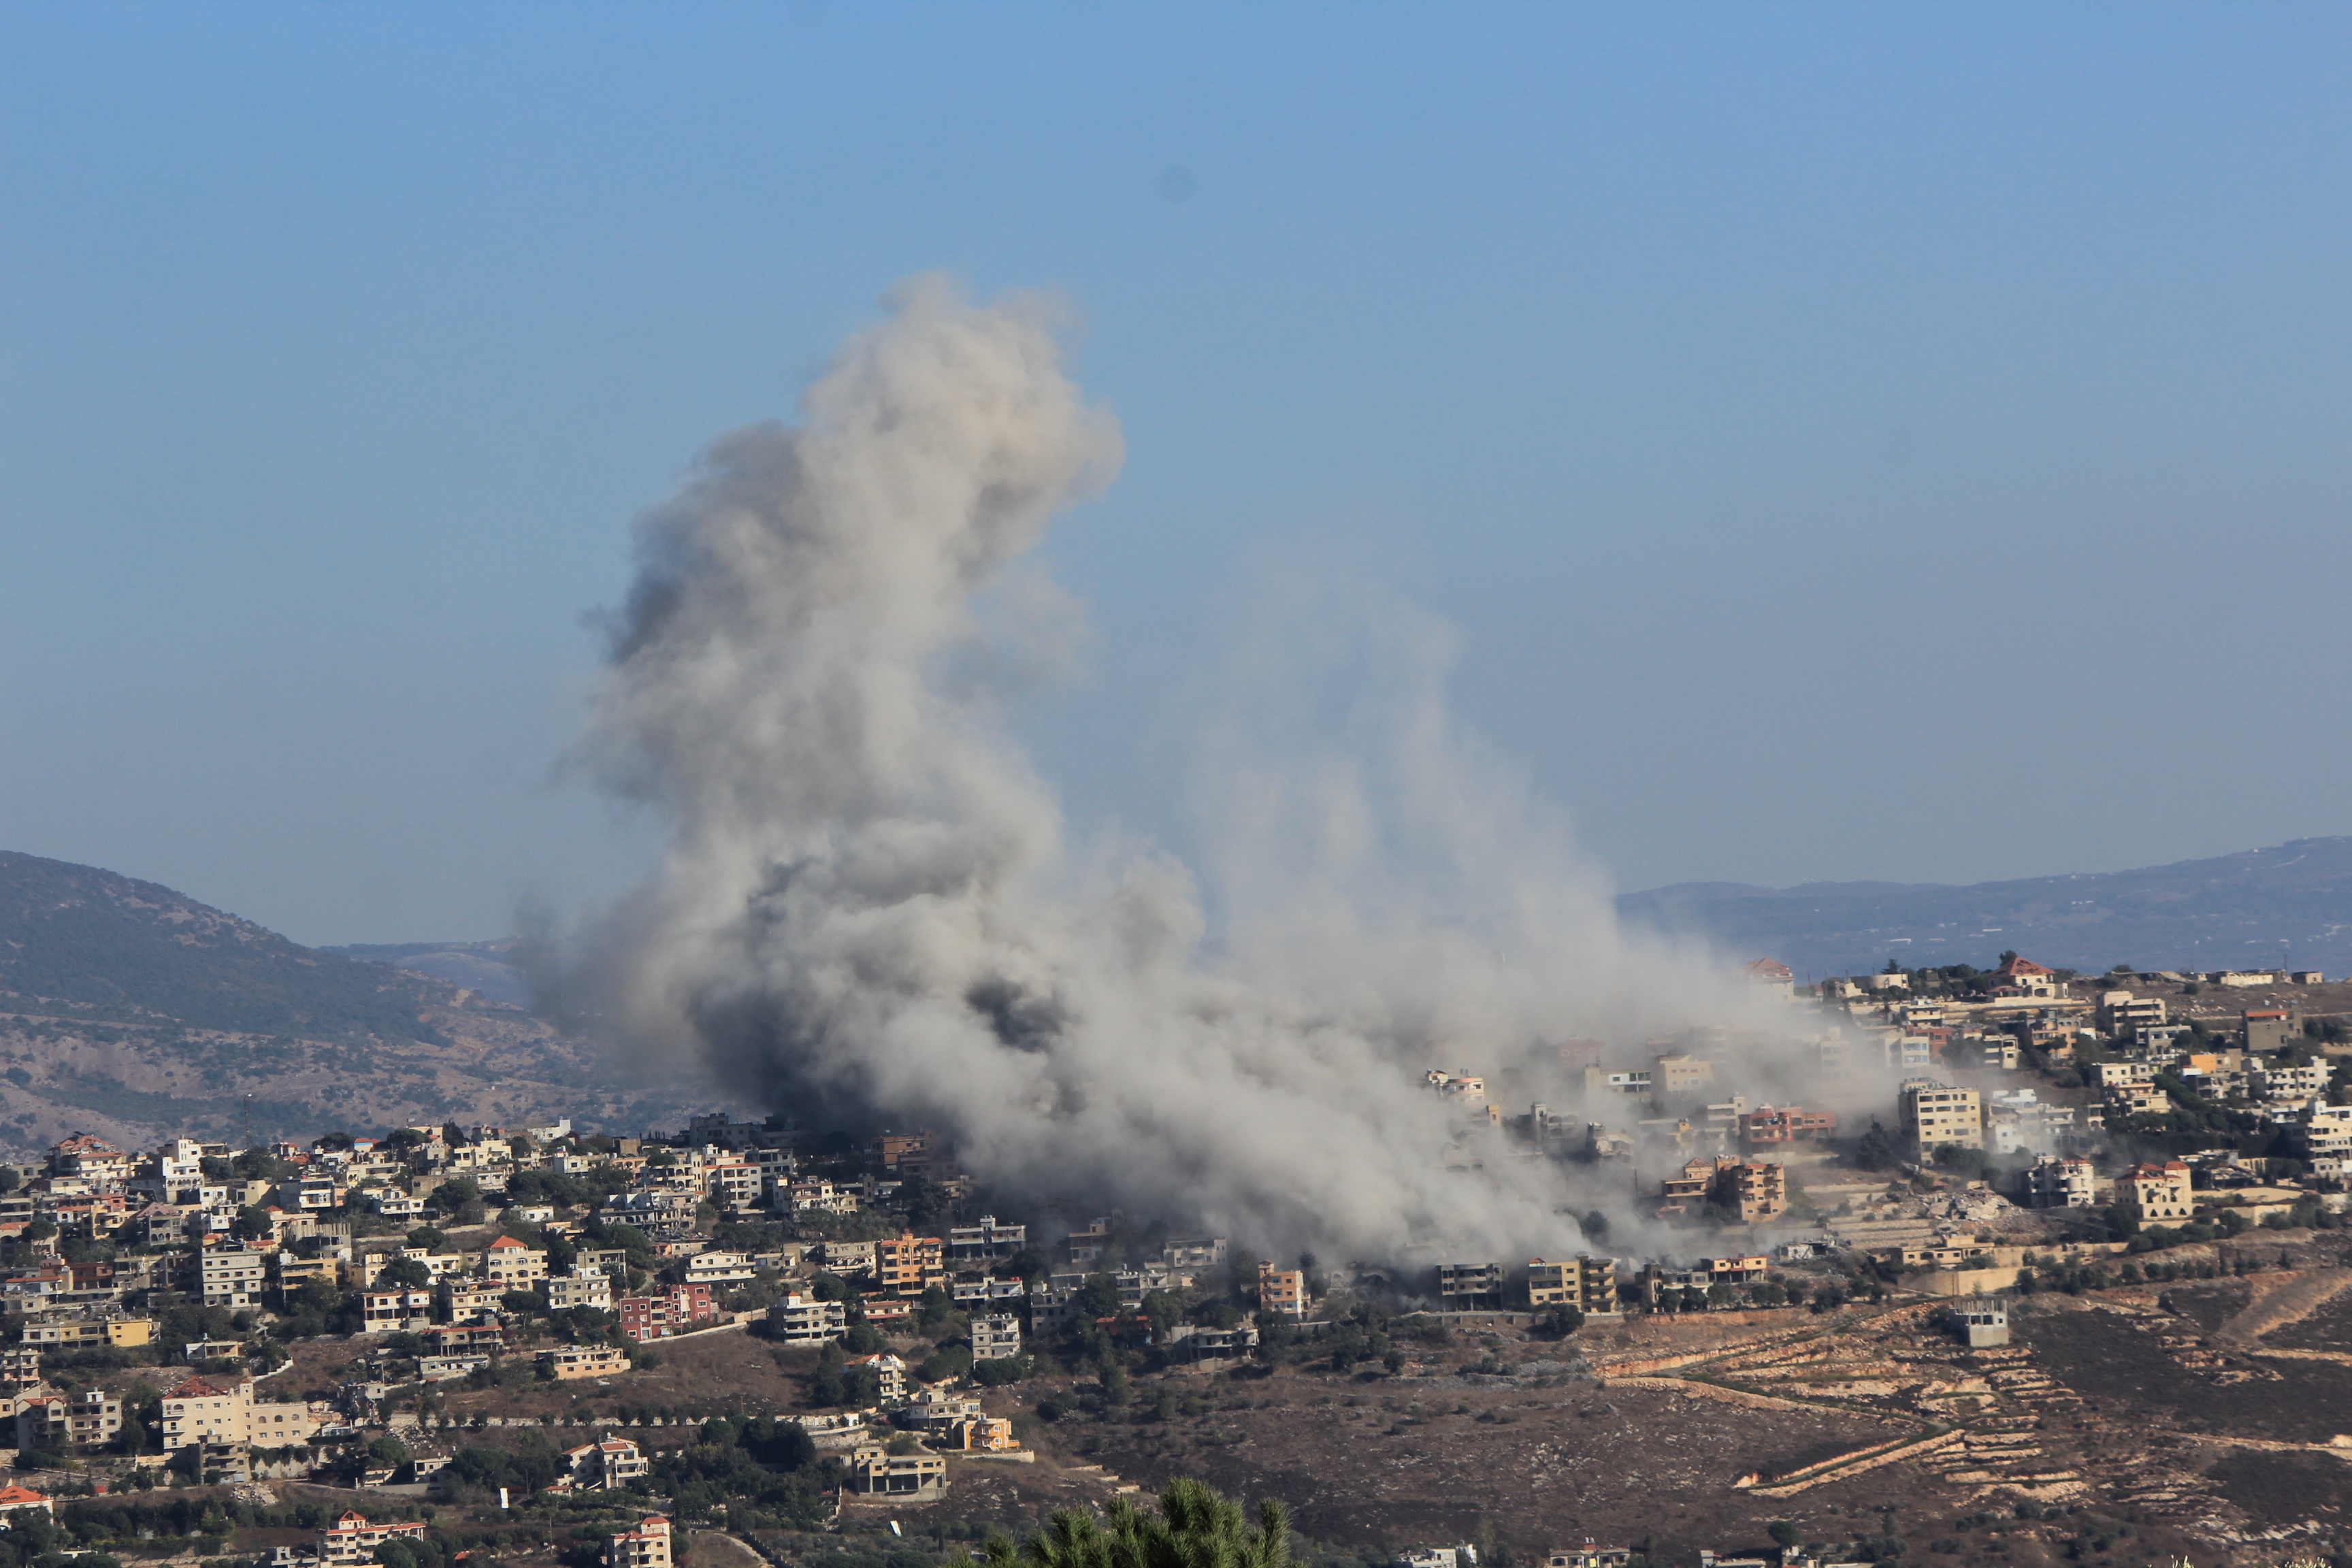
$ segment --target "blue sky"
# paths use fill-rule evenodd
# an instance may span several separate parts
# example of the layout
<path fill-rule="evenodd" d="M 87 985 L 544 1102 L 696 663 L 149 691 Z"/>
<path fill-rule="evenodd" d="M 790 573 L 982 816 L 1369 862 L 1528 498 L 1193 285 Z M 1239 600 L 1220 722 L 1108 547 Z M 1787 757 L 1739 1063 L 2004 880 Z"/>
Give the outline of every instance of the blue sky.
<path fill-rule="evenodd" d="M 2116 868 L 2352 829 L 2342 697 L 2347 629 L 2352 13 L 2323 6 L 16 5 L 0 16 L 0 845 L 145 875 L 317 942 L 497 935 L 523 898 L 570 905 L 630 876 L 645 833 L 550 777 L 595 664 L 583 615 L 621 592 L 630 522 L 720 429 L 777 414 L 897 278 L 944 267 L 980 290 L 1055 285 L 1079 312 L 1081 377 L 1125 422 L 1128 469 L 1050 548 L 1096 626 L 1089 677 L 1023 717 L 1080 824 L 1118 820 L 1177 838 L 1165 717 L 1210 668 L 1235 599 L 1267 561 L 1390 582 L 1462 630 L 1456 695 L 1466 719 L 1526 764 L 1619 880 L 1963 879 Z"/>

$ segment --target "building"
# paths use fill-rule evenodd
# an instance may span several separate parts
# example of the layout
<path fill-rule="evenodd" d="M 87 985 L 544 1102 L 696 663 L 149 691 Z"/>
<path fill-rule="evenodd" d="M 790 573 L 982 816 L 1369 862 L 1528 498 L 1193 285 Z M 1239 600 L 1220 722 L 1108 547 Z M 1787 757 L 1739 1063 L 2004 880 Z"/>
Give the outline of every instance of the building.
<path fill-rule="evenodd" d="M 2140 997 L 2127 990 L 2111 990 L 2101 994 L 2096 1016 L 2098 1026 L 2103 1032 L 2114 1037 L 2137 1039 L 2139 1030 L 2145 1027 L 2159 1027 L 2168 1024 L 2167 1005 L 2161 997 Z"/>
<path fill-rule="evenodd" d="M 1580 1255 L 1573 1259 L 1550 1262 L 1539 1258 L 1531 1260 L 1528 1266 L 1529 1305 L 1538 1310 L 1554 1306 L 1570 1306 L 1588 1316 L 1617 1313 L 1619 1307 L 1614 1259 Z"/>
<path fill-rule="evenodd" d="M 947 1482 L 946 1458 L 939 1454 L 920 1451 L 903 1455 L 889 1455 L 879 1444 L 861 1444 L 854 1449 L 845 1479 L 850 1489 L 866 1495 L 927 1496 L 944 1489 Z"/>
<path fill-rule="evenodd" d="M 814 1345 L 840 1341 L 846 1335 L 846 1308 L 842 1302 L 820 1300 L 791 1293 L 768 1308 L 769 1338 L 789 1345 Z"/>
<path fill-rule="evenodd" d="M 2059 994 L 2062 983 L 2054 971 L 2012 952 L 2007 955 L 1994 972 L 1994 995 L 2053 997 Z"/>
<path fill-rule="evenodd" d="M 971 1321 L 971 1338 L 974 1361 L 1011 1359 L 1022 1354 L 1022 1336 L 1019 1317 L 1011 1313 L 974 1314 Z"/>
<path fill-rule="evenodd" d="M 163 1398 L 163 1446 L 167 1454 L 190 1447 L 215 1444 L 244 1446 L 251 1444 L 253 1418 L 252 1383 L 243 1380 L 222 1384 L 193 1376 L 167 1392 Z"/>
<path fill-rule="evenodd" d="M 606 1311 L 612 1310 L 614 1300 L 611 1278 L 601 1271 L 575 1272 L 550 1277 L 541 1286 L 551 1311 L 577 1308 L 590 1308 Z"/>
<path fill-rule="evenodd" d="M 940 1237 L 918 1237 L 909 1233 L 875 1242 L 875 1275 L 879 1290 L 903 1298 L 918 1297 L 933 1285 L 944 1285 L 947 1278 L 944 1241 Z"/>
<path fill-rule="evenodd" d="M 1801 1107 L 1775 1107 L 1767 1105 L 1740 1117 L 1740 1136 L 1743 1146 L 1748 1149 L 1784 1146 L 1791 1143 L 1825 1142 L 1836 1136 L 1837 1118 L 1832 1113 L 1807 1110 Z"/>
<path fill-rule="evenodd" d="M 32 1511 L 54 1518 L 54 1510 L 50 1498 L 39 1491 L 17 1486 L 0 1487 L 0 1521 L 20 1512 Z"/>
<path fill-rule="evenodd" d="M 2189 1220 L 2194 1214 L 2191 1169 L 2184 1161 L 2171 1160 L 2159 1164 L 2148 1163 L 2135 1167 L 2116 1182 L 2119 1200 L 2137 1205 L 2144 1223 L 2164 1223 Z"/>
<path fill-rule="evenodd" d="M 690 1331 L 695 1324 L 712 1319 L 718 1313 L 709 1285 L 680 1284 L 659 1293 L 621 1299 L 614 1306 L 625 1335 L 641 1341 L 672 1337 Z"/>
<path fill-rule="evenodd" d="M 1994 1297 L 1978 1297 L 1957 1303 L 1953 1309 L 1961 1335 L 1971 1349 L 1998 1348 L 2011 1344 L 2011 1334 L 2005 1301 Z"/>
<path fill-rule="evenodd" d="M 1499 1263 L 1475 1264 L 1440 1264 L 1436 1270 L 1441 1310 L 1491 1310 L 1502 1307 L 1506 1271 Z"/>
<path fill-rule="evenodd" d="M 694 1254 L 684 1260 L 682 1278 L 686 1283 L 709 1285 L 716 1290 L 723 1290 L 752 1282 L 758 1275 L 747 1256 L 738 1252 L 713 1249 Z"/>
<path fill-rule="evenodd" d="M 1982 1148 L 1983 1142 L 1982 1095 L 1978 1089 L 1957 1088 L 1932 1080 L 1920 1079 L 1905 1082 L 1898 1091 L 1902 1134 L 1922 1157 L 1940 1147 Z"/>
<path fill-rule="evenodd" d="M 2298 1021 L 2285 1009 L 2248 1009 L 2242 1013 L 2242 1047 L 2249 1053 L 2278 1052 L 2287 1049 L 2300 1030 Z"/>
<path fill-rule="evenodd" d="M 2044 1155 L 2024 1173 L 2024 1186 L 2027 1206 L 2034 1208 L 2085 1208 L 2098 1205 L 2098 1184 L 2095 1166 L 2088 1158 Z"/>
<path fill-rule="evenodd" d="M 1259 1310 L 1267 1315 L 1297 1321 L 1304 1318 L 1307 1301 L 1307 1290 L 1304 1270 L 1277 1270 L 1269 1264 L 1261 1263 L 1258 1284 Z"/>
<path fill-rule="evenodd" d="M 1746 963 L 1740 972 L 1743 980 L 1761 993 L 1782 999 L 1793 999 L 1796 977 L 1790 966 L 1777 960 L 1759 957 Z"/>
<path fill-rule="evenodd" d="M 982 1264 L 997 1259 L 1013 1258 L 1025 1247 L 1025 1226 L 1002 1224 L 992 1215 L 983 1215 L 975 1226 L 953 1227 L 948 1235 L 949 1259 L 955 1264 Z"/>
<path fill-rule="evenodd" d="M 434 1294 L 428 1290 L 407 1289 L 362 1291 L 362 1331 L 372 1333 L 425 1331 L 433 1326 Z"/>
<path fill-rule="evenodd" d="M 511 1237 L 501 1236 L 486 1247 L 482 1256 L 482 1271 L 484 1279 L 502 1285 L 508 1290 L 534 1291 L 549 1276 L 548 1254 L 543 1250 L 531 1248 Z"/>
<path fill-rule="evenodd" d="M 22 1342 L 28 1347 L 60 1349 L 93 1348 L 100 1345 L 117 1348 L 137 1348 L 152 1343 L 155 1324 L 152 1319 L 105 1318 L 68 1320 L 44 1322 L 26 1322 L 22 1331 Z"/>
<path fill-rule="evenodd" d="M 267 1271 L 265 1254 L 257 1251 L 208 1247 L 202 1251 L 196 1265 L 197 1281 L 203 1305 L 234 1310 L 261 1306 Z"/>
<path fill-rule="evenodd" d="M 392 1540 L 424 1536 L 429 1528 L 424 1521 L 394 1521 L 376 1525 L 357 1511 L 346 1511 L 322 1532 L 318 1557 L 322 1564 L 365 1563 L 373 1561 L 378 1547 Z"/>
<path fill-rule="evenodd" d="M 1666 1178 L 1662 1186 L 1661 1214 L 1692 1213 L 1714 1200 L 1733 1212 L 1743 1225 L 1767 1222 L 1786 1211 L 1788 1204 L 1785 1167 L 1774 1162 L 1744 1162 L 1727 1156 L 1686 1162 L 1678 1175 Z"/>
<path fill-rule="evenodd" d="M 1669 1098 L 1701 1093 L 1712 1088 L 1714 1081 L 1714 1068 L 1711 1060 L 1696 1058 L 1685 1053 L 1662 1054 L 1654 1059 L 1651 1075 L 1654 1088 Z"/>
<path fill-rule="evenodd" d="M 583 1489 L 618 1489 L 626 1487 L 631 1480 L 649 1476 L 650 1465 L 634 1442 L 614 1436 L 567 1450 L 563 1456 L 573 1487 Z"/>
<path fill-rule="evenodd" d="M 122 1427 L 124 1404 L 121 1396 L 96 1388 L 71 1394 L 36 1394 L 18 1400 L 16 1415 L 16 1442 L 20 1451 L 69 1452 L 111 1441 Z"/>
<path fill-rule="evenodd" d="M 2299 1066 L 2291 1064 L 2264 1062 L 2249 1074 L 2249 1085 L 2255 1098 L 2264 1100 L 2307 1100 L 2326 1093 L 2330 1075 L 2329 1067 L 2318 1062 Z"/>
<path fill-rule="evenodd" d="M 551 1371 L 553 1381 L 562 1381 L 608 1376 L 627 1371 L 631 1363 L 627 1352 L 611 1345 L 583 1346 L 574 1344 L 540 1351 L 536 1359 L 539 1365 Z"/>

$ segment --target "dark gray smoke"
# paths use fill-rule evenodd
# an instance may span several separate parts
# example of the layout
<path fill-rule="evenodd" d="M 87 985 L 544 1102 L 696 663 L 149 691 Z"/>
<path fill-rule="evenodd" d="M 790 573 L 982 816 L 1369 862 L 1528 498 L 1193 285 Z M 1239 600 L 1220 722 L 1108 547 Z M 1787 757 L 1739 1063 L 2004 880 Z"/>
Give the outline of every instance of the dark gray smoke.
<path fill-rule="evenodd" d="M 1635 945 L 1618 931 L 1606 890 L 1506 767 L 1457 736 L 1440 700 L 1447 639 L 1402 607 L 1358 597 L 1337 618 L 1344 636 L 1244 650 L 1260 677 L 1200 747 L 1221 937 L 1212 948 L 1192 873 L 1145 844 L 1069 846 L 1056 802 L 1000 721 L 1005 672 L 1053 660 L 1076 617 L 1052 585 L 1023 564 L 1055 514 L 1110 481 L 1122 461 L 1119 427 L 1066 376 L 1051 306 L 1028 296 L 973 306 L 936 278 L 901 287 L 886 322 L 851 341 L 808 395 L 800 426 L 760 425 L 719 438 L 682 493 L 642 522 L 640 574 L 618 625 L 586 752 L 615 790 L 656 810 L 672 828 L 661 870 L 604 924 L 604 966 L 629 1034 L 644 1049 L 698 1057 L 795 1117 L 938 1126 L 977 1175 L 1022 1190 L 1118 1204 L 1333 1258 L 1391 1258 L 1419 1241 L 1476 1256 L 1557 1255 L 1578 1242 L 1558 1172 L 1475 1139 L 1448 1159 L 1460 1120 L 1421 1084 L 1427 1067 L 1539 1070 L 1548 1041 L 1598 1032 L 1636 1040 L 1659 1025 L 1733 1011 L 1707 963 Z M 1336 663 L 1371 661 L 1342 734 L 1313 746 L 1295 708 Z"/>

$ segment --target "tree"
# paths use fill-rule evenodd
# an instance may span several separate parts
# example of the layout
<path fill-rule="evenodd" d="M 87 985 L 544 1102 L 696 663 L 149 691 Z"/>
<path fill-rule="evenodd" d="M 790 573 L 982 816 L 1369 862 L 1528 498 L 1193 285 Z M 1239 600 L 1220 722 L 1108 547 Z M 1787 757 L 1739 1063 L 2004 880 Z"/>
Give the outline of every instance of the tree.
<path fill-rule="evenodd" d="M 430 1268 L 423 1260 L 402 1258 L 394 1260 L 383 1268 L 378 1278 L 382 1283 L 411 1289 L 428 1289 L 434 1281 Z"/>
<path fill-rule="evenodd" d="M 1148 1515 L 1127 1496 L 1116 1500 L 1105 1519 L 1075 1509 L 1056 1511 L 1043 1531 L 1017 1545 L 1003 1534 L 988 1541 L 984 1555 L 988 1568 L 1015 1568 L 1024 1562 L 1040 1568 L 1192 1568 L 1211 1563 L 1224 1568 L 1286 1568 L 1290 1561 L 1287 1516 L 1281 1503 L 1267 1499 L 1259 1505 L 1257 1530 L 1247 1529 L 1242 1506 L 1199 1479 L 1180 1477 L 1162 1491 L 1158 1516 Z"/>
<path fill-rule="evenodd" d="M 1874 1119 L 1871 1126 L 1858 1141 L 1853 1161 L 1858 1168 L 1867 1171 L 1884 1171 L 1895 1169 L 1899 1162 L 1879 1122 Z"/>
<path fill-rule="evenodd" d="M 259 1208 L 248 1205 L 238 1208 L 230 1226 L 231 1235 L 236 1239 L 248 1241 L 265 1238 L 273 1233 L 274 1226 L 268 1215 Z"/>

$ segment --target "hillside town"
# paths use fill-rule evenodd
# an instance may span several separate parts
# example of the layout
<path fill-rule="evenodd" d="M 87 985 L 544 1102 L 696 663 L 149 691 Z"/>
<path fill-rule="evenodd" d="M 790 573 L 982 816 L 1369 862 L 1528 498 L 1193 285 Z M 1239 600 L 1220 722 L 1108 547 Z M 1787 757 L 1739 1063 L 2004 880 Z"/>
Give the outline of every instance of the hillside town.
<path fill-rule="evenodd" d="M 1948 1302 L 1956 1344 L 1990 1354 L 2009 1343 L 2005 1300 L 2114 1262 L 2124 1283 L 2173 1278 L 2167 1257 L 2217 1239 L 2336 1228 L 2352 1139 L 2352 1037 L 2309 972 L 2073 975 L 2007 953 L 1994 970 L 1899 971 L 1799 986 L 1786 967 L 1759 959 L 1742 974 L 1788 1026 L 1631 1043 L 1563 1041 L 1504 1068 L 1465 1063 L 1424 1071 L 1448 1164 L 1550 1161 L 1561 1196 L 1558 1249 L 1522 1259 L 1425 1254 L 1349 1262 L 1258 1257 L 1246 1238 L 1171 1230 L 1167 1216 L 994 1204 L 934 1132 L 885 1130 L 861 1140 L 712 1112 L 675 1131 L 618 1137 L 571 1126 L 419 1126 L 238 1147 L 184 1139 L 134 1152 L 79 1133 L 57 1142 L 37 1170 L 0 1172 L 0 1291 L 6 1311 L 0 1404 L 26 1485 L 0 1493 L 0 1512 L 54 1514 L 63 1499 L 196 1488 L 330 1487 L 354 1499 L 275 1561 L 400 1562 L 426 1504 L 581 1499 L 624 1510 L 602 1542 L 609 1568 L 665 1568 L 677 1509 L 710 1514 L 711 1482 L 684 1457 L 722 1447 L 774 1517 L 811 1527 L 873 1507 L 936 1505 L 965 1477 L 1029 1465 L 1060 1410 L 1129 1403 L 1137 1378 L 1202 1380 L 1316 1356 L 1403 1387 L 1444 1371 L 1433 1347 L 1498 1324 L 1562 1342 L 1603 1324 L 1787 1311 L 1801 1322 L 1859 1303 Z M 747 1373 L 690 1412 L 632 1403 L 627 1391 L 702 1341 L 790 1375 L 762 1389 Z"/>

